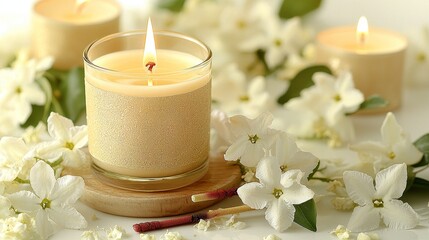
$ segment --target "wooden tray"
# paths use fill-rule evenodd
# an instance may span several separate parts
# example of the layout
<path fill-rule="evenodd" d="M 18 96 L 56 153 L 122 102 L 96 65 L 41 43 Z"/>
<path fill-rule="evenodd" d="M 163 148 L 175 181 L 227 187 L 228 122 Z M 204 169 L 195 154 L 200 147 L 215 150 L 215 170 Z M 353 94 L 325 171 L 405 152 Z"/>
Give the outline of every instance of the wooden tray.
<path fill-rule="evenodd" d="M 210 206 L 220 201 L 219 200 L 194 203 L 191 199 L 191 195 L 221 189 L 226 189 L 236 187 L 240 184 L 241 178 L 240 168 L 236 165 L 230 164 L 221 158 L 210 158 L 208 173 L 199 181 L 191 185 L 179 189 L 162 192 L 155 192 L 151 193 L 143 192 L 137 192 L 116 188 L 102 183 L 94 176 L 89 165 L 83 169 L 67 169 L 63 174 L 70 174 L 83 177 L 85 182 L 85 190 L 80 200 L 89 206 L 100 211 L 111 214 L 130 217 L 160 217 L 178 215 L 197 211 Z"/>

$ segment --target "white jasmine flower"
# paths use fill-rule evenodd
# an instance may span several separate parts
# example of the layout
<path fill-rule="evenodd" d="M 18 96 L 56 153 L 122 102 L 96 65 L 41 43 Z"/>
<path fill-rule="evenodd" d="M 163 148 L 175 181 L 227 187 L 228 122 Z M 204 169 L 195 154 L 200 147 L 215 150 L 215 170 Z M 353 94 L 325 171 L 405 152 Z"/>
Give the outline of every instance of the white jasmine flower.
<path fill-rule="evenodd" d="M 199 219 L 201 220 L 197 223 L 199 224 L 195 224 L 194 227 L 198 229 L 198 230 L 207 231 L 211 224 L 210 220 L 205 221 L 204 219 Z"/>
<path fill-rule="evenodd" d="M 184 240 L 185 238 L 178 232 L 171 232 L 167 231 L 161 238 L 163 240 Z"/>
<path fill-rule="evenodd" d="M 263 237 L 263 240 L 281 240 L 281 238 L 273 234 L 271 234 L 265 237 Z"/>
<path fill-rule="evenodd" d="M 429 50 L 429 29 L 428 25 L 424 25 L 421 30 L 420 35 L 414 38 L 410 38 L 411 43 L 409 44 L 409 48 L 407 48 L 407 57 L 406 64 L 407 62 L 406 75 L 407 75 L 405 79 L 409 81 L 412 85 L 421 86 L 429 86 Z"/>
<path fill-rule="evenodd" d="M 30 172 L 30 183 L 34 193 L 29 191 L 21 191 L 8 196 L 14 208 L 21 212 L 30 212 L 35 214 L 36 218 L 36 224 L 38 232 L 43 238 L 47 238 L 54 233 L 54 225 L 58 225 L 66 228 L 75 229 L 85 228 L 87 225 L 85 218 L 72 206 L 79 198 L 82 194 L 84 189 L 84 180 L 80 177 L 67 175 L 55 180 L 53 169 L 43 161 L 38 161 L 33 167 Z"/>
<path fill-rule="evenodd" d="M 107 239 L 110 240 L 121 240 L 122 238 L 122 237 L 126 236 L 126 232 L 122 227 L 115 225 L 113 229 L 110 229 L 107 233 Z"/>
<path fill-rule="evenodd" d="M 351 231 L 346 228 L 342 225 L 338 225 L 332 232 L 331 230 L 331 234 L 336 235 L 338 239 L 342 240 L 346 240 L 350 239 L 350 237 Z"/>
<path fill-rule="evenodd" d="M 25 213 L 21 213 L 16 217 L 11 217 L 4 219 L 0 219 L 0 239 L 10 240 L 15 239 L 36 240 L 40 240 L 45 239 L 40 237 L 35 227 L 35 220 Z"/>
<path fill-rule="evenodd" d="M 24 65 L 14 68 L 8 68 L 0 69 L 0 109 L 7 109 L 12 112 L 15 119 L 21 124 L 25 123 L 32 111 L 32 104 L 37 105 L 44 105 L 46 100 L 46 95 L 35 81 L 36 73 L 36 67 L 34 63 Z"/>
<path fill-rule="evenodd" d="M 139 236 L 141 240 L 156 240 L 156 239 L 155 235 L 151 234 L 140 234 Z"/>
<path fill-rule="evenodd" d="M 365 233 L 361 232 L 363 233 L 359 233 L 357 237 L 357 240 L 378 240 L 380 239 L 377 233 Z"/>
<path fill-rule="evenodd" d="M 315 85 L 303 90 L 300 97 L 294 98 L 289 101 L 284 105 L 288 111 L 284 113 L 288 116 L 299 114 L 300 117 L 295 117 L 295 122 L 288 127 L 286 131 L 301 137 L 328 138 L 330 146 L 338 146 L 344 141 L 352 140 L 354 137 L 354 131 L 352 123 L 346 114 L 355 112 L 364 100 L 362 93 L 358 90 L 354 88 L 352 77 L 349 72 L 343 72 L 337 79 L 325 73 L 318 73 L 314 74 L 313 78 Z"/>
<path fill-rule="evenodd" d="M 269 125 L 272 123 L 273 117 L 270 113 L 263 113 L 253 120 L 240 115 L 231 117 L 230 122 L 231 130 L 235 139 L 232 144 L 225 153 L 225 160 L 232 161 L 240 160 L 240 163 L 248 167 L 255 167 L 261 158 L 265 155 L 265 151 L 270 149 L 275 139 L 275 134 L 273 130 L 269 129 Z"/>
<path fill-rule="evenodd" d="M 255 49 L 263 49 L 266 51 L 265 55 L 265 59 L 268 65 L 271 69 L 281 65 L 285 60 L 289 54 L 298 53 L 310 39 L 310 34 L 302 28 L 299 18 L 293 18 L 286 21 L 273 21 L 271 25 L 266 26 L 268 29 L 267 33 L 258 37 L 251 37 L 252 41 L 250 41 L 243 46 L 246 48 Z"/>
<path fill-rule="evenodd" d="M 48 131 L 50 135 L 53 139 L 53 141 L 43 145 L 42 144 L 43 148 L 47 148 L 49 150 L 43 149 L 39 151 L 46 152 L 50 152 L 52 156 L 56 156 L 61 155 L 63 159 L 63 165 L 71 167 L 78 167 L 85 163 L 87 159 L 87 154 L 80 149 L 87 146 L 88 140 L 87 130 L 87 126 L 75 126 L 71 120 L 64 117 L 56 113 L 52 112 L 48 119 Z"/>
<path fill-rule="evenodd" d="M 354 231 L 366 231 L 378 228 L 382 218 L 386 226 L 396 229 L 407 229 L 414 228 L 419 222 L 418 215 L 409 204 L 405 203 L 397 199 L 401 197 L 406 187 L 407 179 L 407 168 L 405 164 L 396 164 L 377 173 L 375 180 L 375 188 L 373 178 L 363 173 L 352 171 L 348 171 L 344 172 L 343 177 L 347 192 L 351 199 L 359 205 L 355 208 L 349 221 L 348 228 Z"/>
<path fill-rule="evenodd" d="M 86 231 L 84 231 L 81 235 L 81 240 L 100 240 L 100 238 L 98 232 L 90 230 Z"/>
<path fill-rule="evenodd" d="M 279 136 L 276 142 L 275 153 L 275 157 L 279 165 L 282 172 L 285 172 L 292 169 L 296 169 L 301 170 L 304 174 L 304 182 L 308 177 L 313 171 L 317 165 L 319 160 L 312 153 L 306 152 L 300 150 L 295 142 L 289 135 L 283 132 Z"/>
<path fill-rule="evenodd" d="M 293 53 L 289 54 L 285 62 L 285 63 L 279 71 L 278 69 L 277 75 L 280 79 L 284 79 L 289 80 L 296 76 L 296 74 L 305 68 L 311 65 L 312 64 L 314 64 L 315 48 L 314 44 L 307 44 L 303 49 L 301 54 L 297 53 Z"/>
<path fill-rule="evenodd" d="M 240 187 L 237 191 L 243 203 L 255 209 L 262 209 L 267 207 L 265 217 L 272 227 L 279 231 L 284 231 L 291 225 L 294 219 L 295 208 L 294 208 L 293 204 L 300 204 L 313 198 L 314 193 L 300 182 L 304 175 L 303 171 L 297 170 L 289 170 L 282 174 L 275 159 L 272 157 L 264 157 L 257 166 L 256 176 L 261 181 L 258 183 L 248 183 Z"/>
<path fill-rule="evenodd" d="M 254 38 L 260 39 L 265 35 L 267 27 L 273 21 L 277 20 L 276 15 L 277 12 L 269 2 L 262 0 L 245 0 L 241 1 L 223 1 L 224 6 L 220 13 L 219 18 L 219 29 L 223 36 L 228 39 L 228 43 L 232 44 L 242 50 L 254 52 L 259 48 L 254 44 L 243 49 L 243 45 L 250 45 L 249 41 Z"/>
<path fill-rule="evenodd" d="M 0 181 L 13 181 L 18 177 L 24 180 L 28 178 L 28 174 L 30 169 L 33 165 L 35 161 L 33 160 L 24 160 L 24 156 L 29 150 L 28 146 L 24 142 L 21 138 L 8 137 L 4 137 L 0 139 Z"/>
<path fill-rule="evenodd" d="M 11 215 L 12 215 L 11 207 L 12 207 L 11 203 L 9 199 L 5 197 L 0 195 L 0 219 L 2 219 L 10 216 Z"/>
<path fill-rule="evenodd" d="M 215 106 L 221 110 L 229 114 L 242 114 L 248 117 L 255 117 L 263 112 L 271 109 L 276 106 L 275 100 L 276 96 L 271 96 L 268 90 L 268 86 L 264 77 L 260 76 L 255 77 L 248 82 L 247 82 L 245 74 L 239 70 L 237 64 L 229 64 L 214 78 L 212 85 L 212 97 L 216 104 Z"/>
<path fill-rule="evenodd" d="M 401 127 L 397 122 L 395 116 L 389 112 L 386 117 L 381 128 L 381 135 L 382 139 L 381 142 L 368 141 L 359 143 L 351 146 L 350 148 L 358 153 L 362 161 L 368 161 L 374 163 L 374 171 L 375 173 L 382 169 L 394 164 L 403 163 L 410 165 L 417 163 L 421 159 L 422 153 L 415 147 Z"/>
<path fill-rule="evenodd" d="M 25 129 L 25 131 L 22 136 L 23 140 L 28 144 L 36 144 L 41 142 L 50 140 L 50 137 L 47 131 L 46 125 L 42 122 L 39 122 L 37 126 L 36 127 L 30 126 Z"/>

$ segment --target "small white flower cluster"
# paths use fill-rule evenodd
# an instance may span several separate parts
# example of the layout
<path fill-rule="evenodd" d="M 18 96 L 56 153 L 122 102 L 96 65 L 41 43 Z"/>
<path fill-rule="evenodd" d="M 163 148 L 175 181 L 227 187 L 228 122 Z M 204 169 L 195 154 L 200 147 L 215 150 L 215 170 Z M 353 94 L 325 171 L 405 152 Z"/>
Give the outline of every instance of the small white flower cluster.
<path fill-rule="evenodd" d="M 239 161 L 239 163 L 247 167 L 256 167 L 256 177 L 260 181 L 245 184 L 237 190 L 239 196 L 244 203 L 252 208 L 257 209 L 267 208 L 266 213 L 266 218 L 272 227 L 279 231 L 283 231 L 291 225 L 294 219 L 295 209 L 293 205 L 302 203 L 313 198 L 314 193 L 300 182 L 306 182 L 308 177 L 316 167 L 318 163 L 318 159 L 310 153 L 301 151 L 297 146 L 295 142 L 287 133 L 269 128 L 273 120 L 273 116 L 267 113 L 263 113 L 253 120 L 240 115 L 227 118 L 222 114 L 214 112 L 214 126 L 217 126 L 217 133 L 223 141 L 218 141 L 230 144 L 224 156 L 226 161 Z M 220 147 L 220 149 L 225 149 L 225 147 Z"/>
<path fill-rule="evenodd" d="M 350 240 L 355 238 L 352 238 L 353 233 L 343 225 L 338 225 L 332 232 L 331 230 L 331 234 L 336 236 L 339 240 Z M 356 240 L 378 240 L 380 239 L 377 233 L 372 233 L 362 232 L 357 235 Z"/>
<path fill-rule="evenodd" d="M 60 177 L 62 168 L 66 166 L 73 167 L 81 166 L 87 158 L 86 153 L 80 149 L 87 145 L 87 126 L 74 126 L 72 122 L 56 113 L 51 113 L 48 119 L 48 132 L 43 125 L 39 125 L 35 128 L 29 129 L 23 138 L 5 137 L 0 138 L 0 202 L 5 203 L 0 206 L 0 218 L 5 219 L 15 218 L 15 213 L 27 213 L 36 220 L 35 225 L 38 233 L 43 240 L 53 234 L 58 227 L 62 227 L 74 229 L 80 229 L 86 227 L 87 223 L 83 216 L 72 206 L 83 193 L 84 183 L 82 177 L 70 176 Z M 28 227 L 28 231 L 32 230 Z"/>
<path fill-rule="evenodd" d="M 216 218 L 212 220 L 205 220 L 201 219 L 198 224 L 194 225 L 195 228 L 202 231 L 208 231 L 210 228 L 215 227 L 218 229 L 229 229 L 240 230 L 246 228 L 246 223 L 237 220 L 237 215 L 233 214 L 230 218 L 226 220 L 223 218 Z"/>
<path fill-rule="evenodd" d="M 167 232 L 162 236 L 161 236 L 160 240 L 185 240 L 185 238 L 178 232 L 171 232 L 167 230 Z M 155 240 L 157 239 L 155 235 L 151 234 L 141 234 L 139 235 L 141 240 Z"/>
<path fill-rule="evenodd" d="M 50 68 L 53 62 L 53 59 L 49 57 L 36 61 L 35 59 L 28 59 L 28 53 L 25 51 L 21 51 L 16 60 L 10 67 L 0 69 L 0 136 L 11 135 L 17 135 L 21 129 L 20 126 L 26 122 L 32 111 L 32 105 L 44 105 L 46 102 L 46 95 L 40 86 L 36 81 L 44 71 Z"/>
<path fill-rule="evenodd" d="M 350 72 L 344 72 L 336 78 L 326 73 L 315 73 L 313 77 L 314 85 L 302 91 L 300 97 L 293 98 L 284 105 L 283 115 L 288 121 L 283 122 L 281 128 L 294 135 L 303 138 L 315 138 L 328 139 L 330 146 L 334 147 L 341 146 L 344 141 L 349 141 L 354 139 L 354 129 L 351 121 L 347 114 L 357 111 L 360 105 L 364 100 L 364 96 L 359 90 L 354 87 L 352 76 Z"/>
<path fill-rule="evenodd" d="M 96 231 L 92 230 L 84 231 L 81 236 L 81 240 L 120 240 L 124 238 L 122 237 L 127 237 L 127 233 L 126 232 L 123 228 L 117 225 L 114 226 L 114 227 L 106 231 Z"/>

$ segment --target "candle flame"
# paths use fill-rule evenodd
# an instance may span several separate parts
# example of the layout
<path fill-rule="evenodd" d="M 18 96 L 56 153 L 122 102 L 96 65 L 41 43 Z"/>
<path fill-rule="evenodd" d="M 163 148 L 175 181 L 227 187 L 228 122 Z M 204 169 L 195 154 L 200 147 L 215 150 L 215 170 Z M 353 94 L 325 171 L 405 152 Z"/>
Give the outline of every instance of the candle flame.
<path fill-rule="evenodd" d="M 80 13 L 82 10 L 84 6 L 89 0 L 76 0 L 75 5 L 76 13 Z"/>
<path fill-rule="evenodd" d="M 365 16 L 361 16 L 359 19 L 356 31 L 356 38 L 358 43 L 363 44 L 367 41 L 369 33 L 368 26 L 368 22 L 366 17 Z"/>
<path fill-rule="evenodd" d="M 145 42 L 145 46 L 143 60 L 144 66 L 147 67 L 148 71 L 152 72 L 154 67 L 155 67 L 157 62 L 156 53 L 156 47 L 155 45 L 153 32 L 150 17 L 148 21 L 148 22 L 146 38 Z M 149 79 L 148 84 L 150 86 L 154 85 L 151 79 Z"/>

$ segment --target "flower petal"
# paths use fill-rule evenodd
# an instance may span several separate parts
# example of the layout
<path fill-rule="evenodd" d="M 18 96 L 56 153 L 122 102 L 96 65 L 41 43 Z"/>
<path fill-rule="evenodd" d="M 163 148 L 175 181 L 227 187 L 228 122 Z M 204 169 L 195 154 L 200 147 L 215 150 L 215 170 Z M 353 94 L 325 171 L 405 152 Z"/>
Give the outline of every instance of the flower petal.
<path fill-rule="evenodd" d="M 74 203 L 79 199 L 83 192 L 85 184 L 82 177 L 67 175 L 57 179 L 56 183 L 52 190 L 51 201 L 53 202 L 57 202 L 62 204 L 66 203 L 67 204 Z"/>
<path fill-rule="evenodd" d="M 33 187 L 34 192 L 39 198 L 43 199 L 49 197 L 52 190 L 56 181 L 53 169 L 47 164 L 46 163 L 42 161 L 38 161 L 32 168 L 30 171 L 30 182 L 32 189 Z"/>
<path fill-rule="evenodd" d="M 376 176 L 375 180 L 376 188 L 376 192 L 375 197 L 379 198 L 383 198 L 384 201 L 389 200 L 393 198 L 395 199 L 401 197 L 406 187 L 407 181 L 407 168 L 405 164 L 395 164 L 390 167 L 379 172 Z"/>
<path fill-rule="evenodd" d="M 273 157 L 264 157 L 259 163 L 256 169 L 256 176 L 260 181 L 263 185 L 271 187 L 280 187 L 281 173 L 281 171 L 276 159 Z"/>
<path fill-rule="evenodd" d="M 360 172 L 354 171 L 345 171 L 343 174 L 343 178 L 347 193 L 352 200 L 358 204 L 362 206 L 366 204 L 372 204 L 372 198 L 374 195 L 375 191 L 372 178 L 366 174 Z"/>
<path fill-rule="evenodd" d="M 69 119 L 62 116 L 57 113 L 53 112 L 52 111 L 47 121 L 48 125 L 48 131 L 51 137 L 55 138 L 57 140 L 69 140 L 71 136 L 69 136 L 69 128 L 70 130 L 74 126 L 73 122 Z"/>
<path fill-rule="evenodd" d="M 372 206 L 374 205 L 367 205 L 362 207 L 360 206 L 356 207 L 353 212 L 349 221 L 347 228 L 354 232 L 361 232 L 373 230 L 379 227 L 380 221 L 381 220 L 379 211 Z"/>
<path fill-rule="evenodd" d="M 42 239 L 46 239 L 50 236 L 54 234 L 55 230 L 54 231 L 54 227 L 51 221 L 49 221 L 47 213 L 43 210 L 39 210 L 36 215 L 35 219 L 36 225 L 37 230 Z"/>
<path fill-rule="evenodd" d="M 248 167 L 256 167 L 261 159 L 263 158 L 265 154 L 264 149 L 259 140 L 257 143 L 253 144 L 249 143 L 251 142 L 246 143 L 246 148 L 242 155 L 240 159 L 240 163 Z"/>
<path fill-rule="evenodd" d="M 419 222 L 419 218 L 417 214 L 410 205 L 399 200 L 392 200 L 390 201 L 384 202 L 384 208 L 381 209 L 380 212 L 386 226 L 396 229 L 409 229 L 413 228 L 417 226 Z"/>
<path fill-rule="evenodd" d="M 238 139 L 227 149 L 227 150 L 224 156 L 225 160 L 230 161 L 234 161 L 239 160 L 242 156 L 246 149 L 248 140 L 246 138 L 242 137 Z"/>
<path fill-rule="evenodd" d="M 389 112 L 386 116 L 381 128 L 381 134 L 383 142 L 387 144 L 388 146 L 392 146 L 397 142 L 401 140 L 404 136 L 403 131 L 401 127 L 398 123 L 393 113 Z"/>
<path fill-rule="evenodd" d="M 290 204 L 284 201 L 279 200 L 275 200 L 270 203 L 270 204 L 267 210 L 266 209 L 265 217 L 266 219 L 273 228 L 280 232 L 284 231 L 285 230 L 290 227 L 293 221 L 294 217 L 295 209 L 292 204 Z"/>
<path fill-rule="evenodd" d="M 392 146 L 392 148 L 395 154 L 396 155 L 394 159 L 395 163 L 405 163 L 408 165 L 412 165 L 420 161 L 423 155 L 423 153 L 418 150 L 414 145 L 414 144 L 407 139 L 405 139 L 401 141 Z"/>
<path fill-rule="evenodd" d="M 314 192 L 305 186 L 296 182 L 286 189 L 286 190 L 280 198 L 282 200 L 287 202 L 291 204 L 300 204 L 309 200 L 313 198 L 314 194 Z"/>
<path fill-rule="evenodd" d="M 13 207 L 19 211 L 24 212 L 32 212 L 37 210 L 41 208 L 40 204 L 42 200 L 38 198 L 33 192 L 27 191 L 21 191 L 19 192 L 13 193 L 7 196 L 11 203 Z"/>
<path fill-rule="evenodd" d="M 270 201 L 272 201 L 275 199 L 271 192 L 261 184 L 259 183 L 251 182 L 253 183 L 248 183 L 244 185 L 237 189 L 237 192 L 239 196 L 243 203 L 249 206 L 254 209 L 262 209 L 266 207 Z"/>
<path fill-rule="evenodd" d="M 87 126 L 75 126 L 77 127 L 72 127 L 70 130 L 70 134 L 72 137 L 71 141 L 72 141 L 74 145 L 74 149 L 78 149 L 84 147 L 88 144 L 88 137 Z"/>
<path fill-rule="evenodd" d="M 62 204 L 64 205 L 52 205 L 52 208 L 48 210 L 48 214 L 51 219 L 56 223 L 59 225 L 69 229 L 79 229 L 86 228 L 87 226 L 87 222 L 83 216 L 74 208 L 67 204 Z"/>

